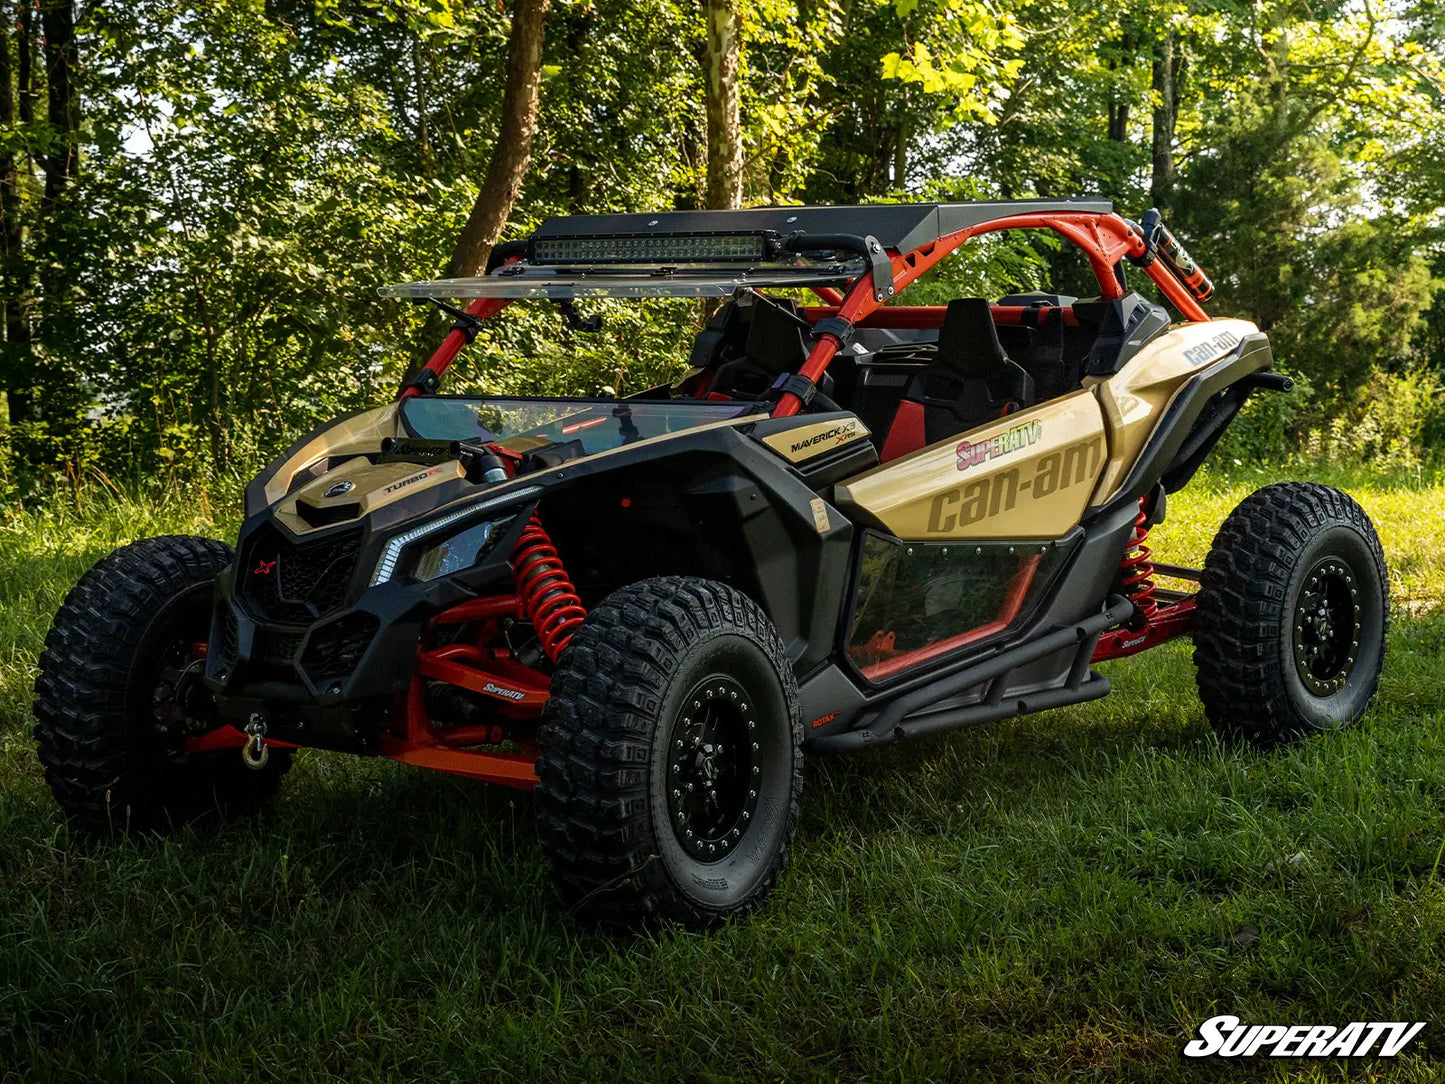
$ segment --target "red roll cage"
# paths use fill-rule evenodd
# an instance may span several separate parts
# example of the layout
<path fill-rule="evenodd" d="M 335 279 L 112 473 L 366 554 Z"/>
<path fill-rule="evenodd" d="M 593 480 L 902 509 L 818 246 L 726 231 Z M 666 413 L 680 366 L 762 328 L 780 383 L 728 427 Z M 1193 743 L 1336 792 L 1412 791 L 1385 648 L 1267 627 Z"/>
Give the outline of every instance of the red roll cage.
<path fill-rule="evenodd" d="M 1086 255 L 1096 276 L 1102 299 L 1116 300 L 1125 294 L 1115 269 L 1121 259 L 1130 258 L 1141 267 L 1171 304 L 1189 321 L 1209 320 L 1194 293 L 1201 276 L 1155 216 L 1153 225 L 1142 228 L 1116 214 L 1093 211 L 1052 211 L 1006 215 L 960 229 L 904 252 L 888 250 L 893 288 L 880 292 L 866 269 L 842 291 L 828 287 L 809 287 L 826 305 L 805 310 L 812 323 L 831 316 L 856 326 L 935 327 L 942 323 L 944 307 L 891 305 L 887 303 L 969 239 L 987 233 L 1021 229 L 1048 229 L 1071 241 Z M 510 298 L 478 298 L 465 310 L 471 320 L 452 329 L 413 382 L 400 393 L 403 398 L 420 394 L 423 387 L 435 386 L 475 332 L 476 323 L 491 318 L 510 303 Z M 837 335 L 822 330 L 797 375 L 816 385 L 843 342 Z M 772 417 L 794 416 L 804 405 L 799 395 L 786 391 L 772 409 Z M 1169 245 L 1185 258 L 1184 273 L 1173 260 L 1154 258 L 1155 250 Z"/>

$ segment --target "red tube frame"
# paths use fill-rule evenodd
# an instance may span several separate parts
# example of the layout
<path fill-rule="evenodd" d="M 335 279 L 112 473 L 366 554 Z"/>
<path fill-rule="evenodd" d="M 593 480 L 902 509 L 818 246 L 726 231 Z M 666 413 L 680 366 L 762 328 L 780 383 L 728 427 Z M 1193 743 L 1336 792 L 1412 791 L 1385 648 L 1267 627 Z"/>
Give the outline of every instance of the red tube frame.
<path fill-rule="evenodd" d="M 1124 295 L 1113 270 L 1121 258 L 1143 256 L 1147 250 L 1143 239 L 1120 215 L 1081 212 L 1027 213 L 1007 216 L 960 230 L 905 253 L 892 256 L 894 296 L 973 236 L 1013 229 L 1051 229 L 1073 243 L 1087 255 L 1099 284 L 1102 298 L 1113 300 Z M 1157 259 L 1143 269 L 1180 313 L 1191 321 L 1208 320 L 1207 315 L 1190 293 Z M 835 314 L 857 326 L 884 306 L 877 298 L 869 274 L 852 282 Z M 816 384 L 841 345 L 835 336 L 823 335 L 815 345 L 798 374 Z M 794 416 L 804 404 L 796 394 L 785 393 L 770 415 L 775 418 Z"/>

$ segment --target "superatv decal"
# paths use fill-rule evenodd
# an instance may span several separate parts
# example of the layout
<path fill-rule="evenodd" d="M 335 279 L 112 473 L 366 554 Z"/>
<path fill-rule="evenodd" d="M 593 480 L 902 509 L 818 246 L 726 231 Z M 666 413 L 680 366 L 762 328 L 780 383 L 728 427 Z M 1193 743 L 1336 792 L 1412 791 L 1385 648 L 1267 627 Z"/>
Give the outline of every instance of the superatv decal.
<path fill-rule="evenodd" d="M 1203 343 L 1183 351 L 1183 357 L 1190 365 L 1195 367 L 1205 364 L 1238 345 L 1241 341 L 1240 337 L 1231 331 L 1223 331 Z"/>
<path fill-rule="evenodd" d="M 443 469 L 441 466 L 435 466 L 402 479 L 383 488 L 382 492 L 388 495 L 442 473 Z"/>
<path fill-rule="evenodd" d="M 1021 477 L 1021 468 L 1015 467 L 937 494 L 932 501 L 927 529 L 929 533 L 946 533 L 1013 509 L 1021 492 L 1037 500 L 1079 484 L 1091 484 L 1096 477 L 1103 454 L 1103 440 L 1095 437 L 1039 458 L 1030 478 Z"/>
<path fill-rule="evenodd" d="M 1040 439 L 1042 432 L 1042 421 L 1036 420 L 1016 426 L 1000 434 L 975 442 L 961 441 L 956 448 L 958 470 L 963 471 L 991 459 L 996 459 L 1032 445 Z"/>
<path fill-rule="evenodd" d="M 487 682 L 481 691 L 485 693 L 515 701 L 521 701 L 525 699 L 525 693 L 519 690 L 500 686 L 492 682 Z"/>
<path fill-rule="evenodd" d="M 824 444 L 835 444 L 840 445 L 846 442 L 857 433 L 860 423 L 856 420 L 849 420 L 814 435 L 792 443 L 789 450 L 795 454 L 816 446 Z"/>

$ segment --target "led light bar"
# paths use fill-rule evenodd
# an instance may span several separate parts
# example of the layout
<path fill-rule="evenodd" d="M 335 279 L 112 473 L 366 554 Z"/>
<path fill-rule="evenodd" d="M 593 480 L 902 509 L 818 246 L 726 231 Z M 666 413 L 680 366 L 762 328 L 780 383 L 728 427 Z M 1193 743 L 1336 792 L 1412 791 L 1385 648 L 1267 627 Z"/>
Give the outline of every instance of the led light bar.
<path fill-rule="evenodd" d="M 534 240 L 530 262 L 537 264 L 588 264 L 611 263 L 659 265 L 699 263 L 761 263 L 766 257 L 766 238 L 760 234 L 722 234 L 718 235 L 680 235 L 557 238 L 547 238 Z"/>

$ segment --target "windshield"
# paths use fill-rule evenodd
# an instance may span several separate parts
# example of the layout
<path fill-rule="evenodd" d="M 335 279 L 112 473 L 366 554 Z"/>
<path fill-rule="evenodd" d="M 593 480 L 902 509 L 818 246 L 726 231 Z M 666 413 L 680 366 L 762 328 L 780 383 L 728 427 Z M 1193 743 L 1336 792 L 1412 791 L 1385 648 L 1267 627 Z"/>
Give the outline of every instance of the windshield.
<path fill-rule="evenodd" d="M 409 435 L 423 439 L 495 442 L 521 454 L 553 446 L 560 450 L 568 446 L 572 455 L 590 455 L 654 437 L 740 417 L 766 408 L 768 404 L 751 401 L 709 402 L 685 401 L 492 398 L 419 396 L 402 400 L 401 419 Z"/>

